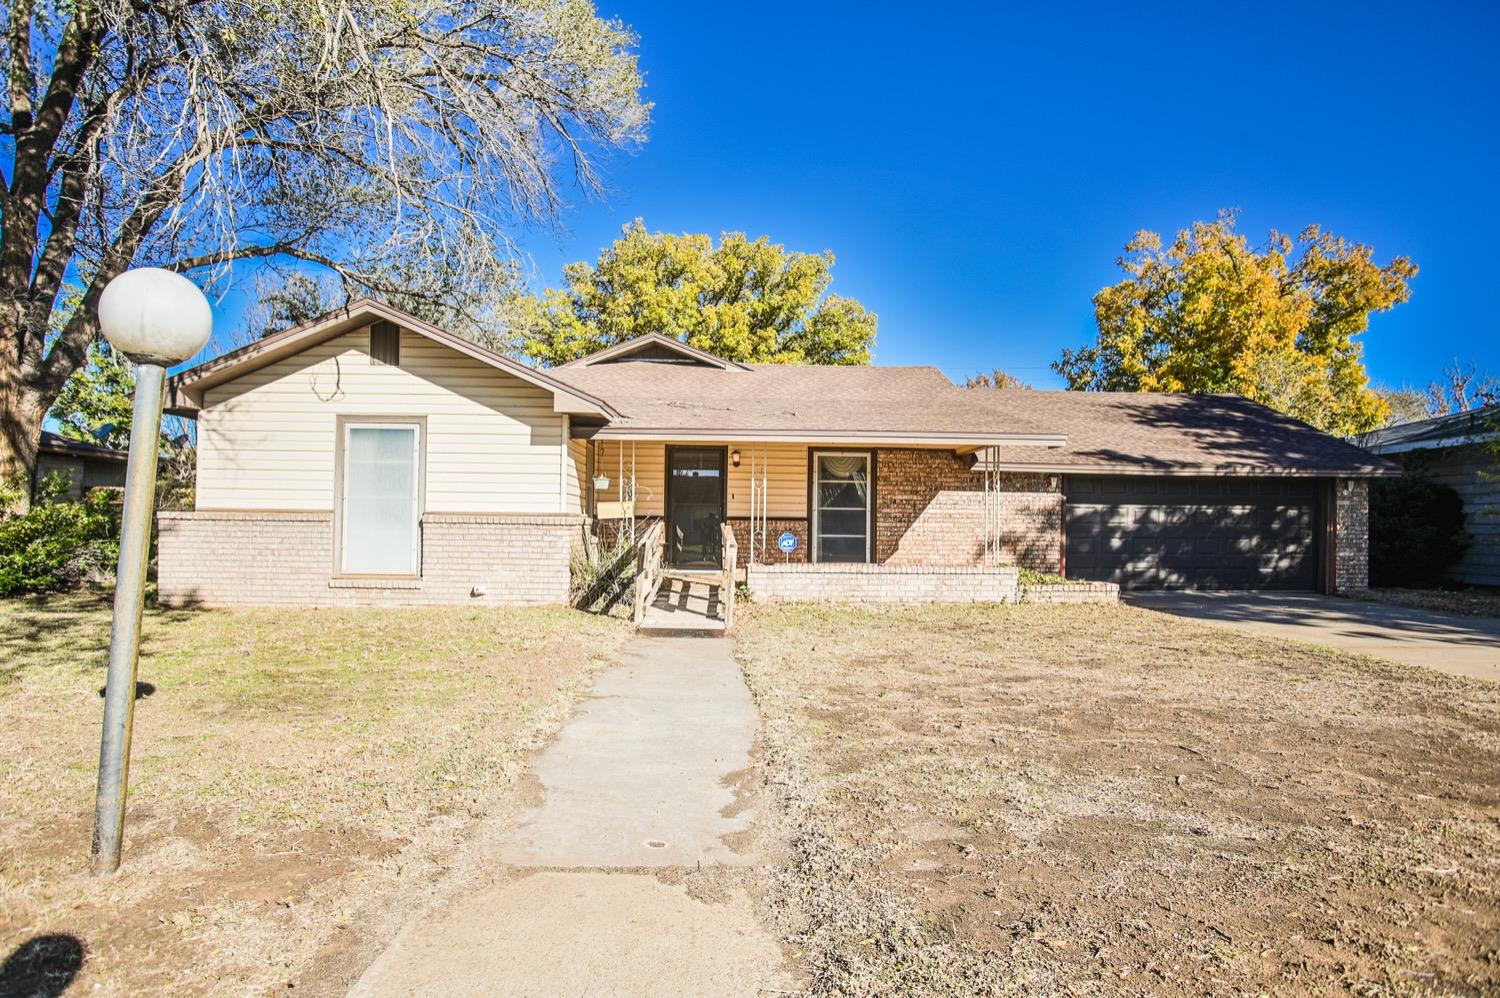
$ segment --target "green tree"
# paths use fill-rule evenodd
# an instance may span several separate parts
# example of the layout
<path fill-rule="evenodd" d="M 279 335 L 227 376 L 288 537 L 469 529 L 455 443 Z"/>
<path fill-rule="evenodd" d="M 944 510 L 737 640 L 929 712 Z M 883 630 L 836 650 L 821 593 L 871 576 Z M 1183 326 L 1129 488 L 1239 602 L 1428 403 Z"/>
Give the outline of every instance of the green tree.
<path fill-rule="evenodd" d="M 855 300 L 828 292 L 834 255 L 791 252 L 763 236 L 750 241 L 743 233 L 722 233 L 717 246 L 707 234 L 650 233 L 639 218 L 623 228 L 621 237 L 601 253 L 597 263 L 577 262 L 564 267 L 567 289 L 549 289 L 540 296 L 514 295 L 506 308 L 514 351 L 546 366 L 563 363 L 636 336 L 656 332 L 738 362 L 868 364 L 878 319 Z"/>
<path fill-rule="evenodd" d="M 116 353 L 101 339 L 89 345 L 87 362 L 67 382 L 47 415 L 58 423 L 60 435 L 76 440 L 120 448 L 128 448 L 133 419 L 134 371 L 131 363 Z M 190 445 L 180 447 L 178 441 L 192 433 L 181 418 L 167 415 L 162 422 L 161 444 L 164 454 L 177 459 L 181 450 L 191 450 Z"/>
<path fill-rule="evenodd" d="M 86 363 L 71 376 L 48 414 L 58 422 L 61 435 L 76 440 L 123 448 L 128 446 L 132 421 L 134 378 L 129 362 L 113 351 L 106 342 L 99 340 L 89 345 Z"/>
<path fill-rule="evenodd" d="M 508 234 L 518 222 L 555 220 L 565 203 L 568 184 L 598 190 L 597 156 L 644 140 L 649 115 L 630 30 L 598 15 L 590 0 L 248 0 L 238 3 L 154 3 L 123 0 L 13 0 L 1 6 L 0 65 L 6 97 L 0 120 L 0 476 L 32 471 L 43 419 L 72 373 L 88 362 L 99 296 L 109 280 L 131 265 L 154 264 L 221 281 L 239 261 L 295 262 L 332 271 L 359 293 L 405 296 L 438 313 L 458 311 L 476 286 L 505 290 L 511 271 Z M 70 282 L 81 289 L 76 299 L 58 297 Z"/>
<path fill-rule="evenodd" d="M 1231 392 L 1268 404 L 1329 432 L 1348 435 L 1380 426 L 1388 404 L 1370 388 L 1356 337 L 1367 329 L 1371 313 L 1386 311 L 1407 300 L 1417 267 L 1405 256 L 1377 265 L 1371 249 L 1310 226 L 1294 238 L 1275 231 L 1257 248 L 1235 230 L 1235 214 L 1223 211 L 1214 222 L 1196 222 L 1167 245 L 1157 233 L 1142 231 L 1131 240 L 1117 263 L 1128 276 L 1093 298 L 1098 335 L 1093 345 L 1066 351 L 1053 366 L 1075 390 Z"/>

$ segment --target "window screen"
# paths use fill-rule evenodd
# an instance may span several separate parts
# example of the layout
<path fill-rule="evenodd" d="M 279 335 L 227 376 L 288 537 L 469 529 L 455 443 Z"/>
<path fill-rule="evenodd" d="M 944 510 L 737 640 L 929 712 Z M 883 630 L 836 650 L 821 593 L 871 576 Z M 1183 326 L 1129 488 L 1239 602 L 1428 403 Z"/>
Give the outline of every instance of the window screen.
<path fill-rule="evenodd" d="M 343 515 L 343 571 L 353 574 L 417 574 L 418 500 L 417 458 L 419 426 L 406 424 L 356 425 L 346 426 Z"/>

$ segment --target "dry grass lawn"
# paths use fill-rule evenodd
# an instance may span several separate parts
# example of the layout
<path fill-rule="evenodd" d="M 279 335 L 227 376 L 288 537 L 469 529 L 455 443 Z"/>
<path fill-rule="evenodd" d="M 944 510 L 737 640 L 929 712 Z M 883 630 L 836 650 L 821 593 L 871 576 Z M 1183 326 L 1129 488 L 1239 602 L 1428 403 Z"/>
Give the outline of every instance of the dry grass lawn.
<path fill-rule="evenodd" d="M 763 767 L 794 857 L 778 876 L 769 901 L 820 995 L 1357 993 L 1370 995 L 1496 993 L 1500 981 L 1500 687 L 1300 644 L 1278 641 L 1126 607 L 1024 606 L 869 609 L 745 607 L 737 648 L 763 716 Z"/>
<path fill-rule="evenodd" d="M 339 944 L 361 912 L 443 865 L 473 823 L 514 778 L 526 753 L 543 743 L 629 632 L 624 625 L 563 610 L 425 609 L 148 612 L 140 679 L 155 688 L 137 703 L 124 866 L 112 879 L 89 876 L 88 857 L 110 609 L 97 599 L 55 598 L 0 604 L 0 958 L 42 935 L 76 936 L 85 949 L 77 994 L 279 994 Z"/>

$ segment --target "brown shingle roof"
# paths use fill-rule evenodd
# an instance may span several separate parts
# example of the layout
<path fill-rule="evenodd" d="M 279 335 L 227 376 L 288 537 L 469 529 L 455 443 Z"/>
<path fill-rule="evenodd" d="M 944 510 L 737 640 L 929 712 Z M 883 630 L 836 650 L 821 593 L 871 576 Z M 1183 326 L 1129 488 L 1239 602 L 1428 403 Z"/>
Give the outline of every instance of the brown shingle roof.
<path fill-rule="evenodd" d="M 999 446 L 996 463 L 1003 468 L 1150 474 L 1285 474 L 1366 476 L 1399 473 L 1397 466 L 1293 418 L 1236 395 L 1076 392 L 972 389 L 980 405 L 998 414 L 1023 413 L 1033 421 L 1068 434 L 1065 447 L 1045 450 Z"/>
<path fill-rule="evenodd" d="M 958 444 L 1017 439 L 1060 444 L 1060 436 L 1020 410 L 995 411 L 954 385 L 935 367 L 796 365 L 754 364 L 731 370 L 703 365 L 636 361 L 558 367 L 549 372 L 553 378 L 605 401 L 621 415 L 601 429 L 600 436 L 640 436 L 644 434 L 720 435 L 753 434 L 786 437 L 844 435 L 851 439 L 880 437 L 895 442 L 921 436 Z"/>

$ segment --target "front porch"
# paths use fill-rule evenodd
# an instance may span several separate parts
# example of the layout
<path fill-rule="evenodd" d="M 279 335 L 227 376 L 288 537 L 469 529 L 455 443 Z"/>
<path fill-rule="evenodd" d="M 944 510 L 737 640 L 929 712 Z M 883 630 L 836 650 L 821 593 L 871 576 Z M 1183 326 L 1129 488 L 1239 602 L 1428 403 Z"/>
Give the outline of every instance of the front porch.
<path fill-rule="evenodd" d="M 1015 565 L 1052 573 L 1062 570 L 1062 496 L 1059 476 L 991 472 L 975 459 L 981 445 L 890 446 L 867 441 L 790 443 L 757 441 L 693 442 L 606 440 L 578 444 L 586 471 L 584 500 L 599 535 L 606 540 L 625 534 L 636 537 L 658 522 L 664 530 L 663 564 L 669 568 L 720 569 L 723 565 L 721 536 L 734 536 L 741 566 L 876 566 L 895 568 L 991 569 Z M 824 567 L 821 576 L 840 577 L 840 571 Z"/>

